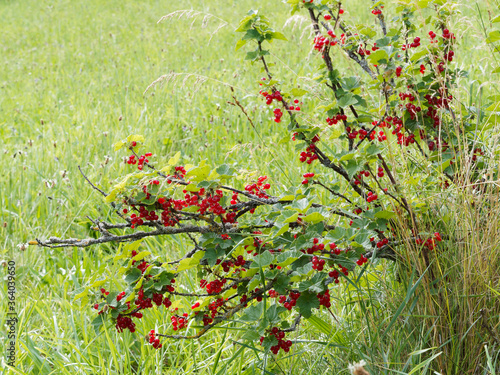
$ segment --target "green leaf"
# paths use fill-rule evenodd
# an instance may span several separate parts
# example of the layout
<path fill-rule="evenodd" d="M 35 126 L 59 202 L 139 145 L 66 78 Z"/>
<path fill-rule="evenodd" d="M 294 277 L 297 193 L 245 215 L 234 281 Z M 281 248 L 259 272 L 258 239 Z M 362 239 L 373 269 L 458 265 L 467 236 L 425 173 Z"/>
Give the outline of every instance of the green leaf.
<path fill-rule="evenodd" d="M 258 51 L 251 51 L 253 52 L 248 52 L 245 58 L 245 60 L 249 60 L 254 61 L 258 58 Z"/>
<path fill-rule="evenodd" d="M 313 277 L 300 283 L 298 288 L 299 292 L 303 292 L 307 290 L 308 290 L 313 293 L 319 293 L 325 290 L 324 280 L 326 277 L 326 273 L 320 272 L 322 273 L 315 273 Z"/>
<path fill-rule="evenodd" d="M 368 59 L 372 64 L 379 65 L 382 63 L 387 63 L 389 59 L 388 52 L 383 49 L 379 49 L 368 56 Z"/>
<path fill-rule="evenodd" d="M 270 323 L 273 324 L 279 323 L 281 319 L 280 320 L 279 315 L 287 310 L 285 307 L 277 305 L 278 304 L 274 304 L 269 307 L 265 313 L 265 316 Z"/>
<path fill-rule="evenodd" d="M 500 40 L 500 31 L 496 30 L 490 32 L 486 41 L 488 42 L 486 43 L 493 43 L 499 40 Z"/>
<path fill-rule="evenodd" d="M 365 150 L 367 155 L 372 156 L 370 155 L 374 155 L 380 153 L 382 149 L 380 147 L 373 143 L 371 143 L 367 146 Z"/>
<path fill-rule="evenodd" d="M 170 166 L 174 166 L 179 162 L 181 154 L 179 150 L 173 157 L 169 159 L 168 163 Z"/>
<path fill-rule="evenodd" d="M 310 311 L 314 308 L 319 308 L 319 301 L 315 294 L 308 292 L 309 291 L 305 291 L 301 293 L 301 295 L 297 301 L 297 307 L 299 308 L 300 314 L 306 318 L 306 319 L 310 317 L 312 315 L 312 311 Z"/>
<path fill-rule="evenodd" d="M 281 213 L 281 214 L 276 220 L 277 223 L 291 223 L 295 222 L 298 218 L 298 212 L 291 210 L 286 210 Z"/>
<path fill-rule="evenodd" d="M 151 252 L 147 251 L 143 251 L 133 257 L 132 260 L 137 261 L 144 259 L 147 256 L 151 254 Z"/>
<path fill-rule="evenodd" d="M 291 95 L 295 97 L 300 97 L 308 93 L 308 91 L 298 88 L 293 88 L 291 91 Z"/>
<path fill-rule="evenodd" d="M 300 258 L 304 255 L 303 253 L 297 250 L 292 250 L 294 251 L 286 251 L 282 253 L 280 253 L 277 257 L 277 265 L 284 267 L 292 263 L 296 260 Z"/>
<path fill-rule="evenodd" d="M 216 171 L 221 177 L 226 178 L 237 176 L 237 172 L 236 169 L 226 164 L 223 164 L 217 168 Z"/>
<path fill-rule="evenodd" d="M 202 181 L 206 179 L 209 176 L 211 168 L 207 165 L 200 165 L 189 170 L 184 178 L 188 179 L 188 178 L 194 181 Z"/>
<path fill-rule="evenodd" d="M 391 38 L 389 37 L 386 37 L 379 39 L 375 41 L 376 44 L 378 48 L 388 46 L 391 42 Z"/>
<path fill-rule="evenodd" d="M 117 306 L 117 302 L 116 297 L 118 296 L 119 292 L 113 291 L 115 292 L 110 292 L 109 295 L 106 296 L 106 303 L 111 306 L 115 307 Z"/>
<path fill-rule="evenodd" d="M 287 39 L 285 35 L 283 33 L 274 31 L 270 33 L 267 34 L 270 34 L 273 40 L 274 39 L 283 40 L 287 41 Z"/>
<path fill-rule="evenodd" d="M 92 320 L 91 324 L 93 327 L 96 334 L 98 334 L 101 327 L 105 322 L 105 319 L 103 314 L 101 314 Z"/>
<path fill-rule="evenodd" d="M 224 250 L 217 246 L 218 247 L 215 247 L 207 248 L 205 252 L 204 257 L 201 259 L 205 259 L 209 262 L 207 263 L 211 266 L 214 266 L 218 258 L 224 255 L 225 254 Z"/>
<path fill-rule="evenodd" d="M 131 284 L 137 281 L 141 278 L 142 274 L 141 270 L 140 270 L 137 268 L 133 268 L 127 272 L 124 276 L 124 281 L 129 284 Z"/>
<path fill-rule="evenodd" d="M 245 311 L 245 312 L 241 318 L 242 321 L 250 322 L 254 322 L 259 320 L 262 315 L 263 309 L 263 303 L 261 302 L 256 305 L 248 307 Z"/>
<path fill-rule="evenodd" d="M 107 282 L 108 279 L 107 278 L 103 278 L 105 279 L 97 280 L 91 284 L 90 285 L 91 288 L 98 288 L 100 287 Z"/>
<path fill-rule="evenodd" d="M 303 213 L 313 204 L 306 198 L 302 198 L 302 199 L 294 201 L 291 207 L 298 210 L 299 212 Z"/>
<path fill-rule="evenodd" d="M 275 258 L 273 254 L 266 250 L 266 251 L 261 254 L 254 257 L 250 268 L 263 268 L 269 265 L 273 262 Z"/>
<path fill-rule="evenodd" d="M 259 339 L 261 336 L 258 331 L 253 328 L 249 328 L 251 329 L 246 330 L 242 337 L 242 339 L 251 341 L 255 341 Z"/>
<path fill-rule="evenodd" d="M 290 226 L 289 223 L 276 223 L 273 231 L 273 237 L 277 237 L 282 235 L 283 234 L 288 231 Z M 277 228 L 277 232 L 276 230 Z"/>
<path fill-rule="evenodd" d="M 327 218 L 320 213 L 318 212 L 313 212 L 313 213 L 306 215 L 308 216 L 302 217 L 302 219 L 303 221 L 315 224 L 322 221 L 326 219 Z"/>
<path fill-rule="evenodd" d="M 261 282 L 261 278 L 260 274 L 255 274 L 248 284 L 248 290 L 254 290 Z"/>
<path fill-rule="evenodd" d="M 355 77 L 351 77 L 343 78 L 341 81 L 341 85 L 343 89 L 347 91 L 351 91 L 361 86 L 361 79 L 358 77 L 357 77 L 353 76 Z"/>
<path fill-rule="evenodd" d="M 254 39 L 261 42 L 265 39 L 257 29 L 250 29 L 248 30 L 247 30 L 245 35 L 243 36 L 242 40 L 250 40 Z"/>
<path fill-rule="evenodd" d="M 268 335 L 270 336 L 266 336 L 262 343 L 262 346 L 266 349 L 264 350 L 269 351 L 271 347 L 277 345 L 278 343 L 278 342 L 277 338 L 273 335 Z"/>
<path fill-rule="evenodd" d="M 356 154 L 356 152 L 348 152 L 348 153 L 340 157 L 339 161 L 347 161 L 353 159 Z"/>
<path fill-rule="evenodd" d="M 88 294 L 88 290 L 89 292 L 88 288 L 85 288 L 83 291 L 75 295 L 74 300 L 75 300 L 86 297 Z"/>
<path fill-rule="evenodd" d="M 376 218 L 391 219 L 395 217 L 396 216 L 394 212 L 390 211 L 383 210 L 383 211 L 376 212 L 374 215 Z"/>
<path fill-rule="evenodd" d="M 279 274 L 274 285 L 274 288 L 277 293 L 281 295 L 287 293 L 287 289 L 289 285 L 290 279 L 290 277 L 285 274 L 281 273 L 282 274 Z"/>
<path fill-rule="evenodd" d="M 428 50 L 425 49 L 412 55 L 410 60 L 413 61 L 411 62 L 417 61 L 424 57 L 429 53 Z"/>
<path fill-rule="evenodd" d="M 363 162 L 355 159 L 350 159 L 347 164 L 346 169 L 348 173 L 349 178 L 351 179 L 359 170 L 363 169 Z"/>
<path fill-rule="evenodd" d="M 126 251 L 129 251 L 138 250 L 138 249 L 142 243 L 143 239 L 139 240 L 125 244 L 123 248 L 125 252 Z"/>
<path fill-rule="evenodd" d="M 121 141 L 117 142 L 114 146 L 114 151 L 117 151 L 124 147 L 126 143 L 124 141 Z"/>
<path fill-rule="evenodd" d="M 344 95 L 338 100 L 338 106 L 343 108 L 348 107 L 348 106 L 357 104 L 359 102 L 353 97 L 355 96 L 351 93 L 348 93 Z"/>
<path fill-rule="evenodd" d="M 256 16 L 256 14 L 249 14 L 249 15 L 243 18 L 240 22 L 238 28 L 234 31 L 237 32 L 244 32 L 248 30 L 251 26 Z"/>
<path fill-rule="evenodd" d="M 128 144 L 129 143 L 134 142 L 140 143 L 144 143 L 145 141 L 145 140 L 144 136 L 140 135 L 129 135 L 126 140 Z"/>
<path fill-rule="evenodd" d="M 235 49 L 235 51 L 237 51 L 247 43 L 247 41 L 245 40 L 240 39 L 236 44 Z"/>
<path fill-rule="evenodd" d="M 198 251 L 190 258 L 188 258 L 181 260 L 177 269 L 177 272 L 193 268 L 200 264 L 200 260 L 204 257 L 204 252 L 202 251 Z"/>

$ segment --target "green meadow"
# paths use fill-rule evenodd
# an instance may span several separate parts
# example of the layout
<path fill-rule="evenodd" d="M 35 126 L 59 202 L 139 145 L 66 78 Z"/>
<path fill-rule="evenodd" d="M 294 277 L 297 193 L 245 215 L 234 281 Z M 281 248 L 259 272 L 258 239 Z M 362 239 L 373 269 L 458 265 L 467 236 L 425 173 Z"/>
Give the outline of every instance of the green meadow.
<path fill-rule="evenodd" d="M 17 361 L 15 369 L 2 366 L 5 374 L 348 374 L 348 364 L 364 359 L 382 374 L 430 374 L 431 363 L 442 350 L 427 346 L 428 332 L 420 332 L 417 325 L 406 325 L 408 310 L 403 308 L 412 285 L 398 285 L 391 262 L 374 263 L 360 285 L 370 292 L 362 297 L 358 290 L 346 284 L 332 293 L 335 315 L 324 312 L 319 315 L 328 325 L 322 330 L 305 320 L 291 339 L 298 343 L 288 354 L 277 357 L 266 356 L 261 347 L 243 342 L 237 323 L 224 324 L 197 341 L 166 340 L 159 352 L 144 344 L 144 335 L 151 329 L 169 326 L 169 317 L 152 308 L 137 325 L 137 334 L 119 333 L 111 326 L 97 334 L 91 324 L 93 300 L 74 300 L 79 290 L 95 281 L 96 272 L 110 277 L 109 288 L 119 289 L 122 282 L 113 258 L 121 245 L 55 249 L 21 245 L 37 238 L 96 236 L 87 217 L 113 220 L 113 213 L 80 174 L 79 166 L 90 180 L 106 192 L 131 168 L 122 160 L 128 155 L 112 146 L 132 133 L 146 136 L 146 149 L 154 154 L 154 163 L 164 163 L 179 150 L 182 164 L 195 164 L 205 159 L 211 166 L 226 163 L 247 171 L 249 176 L 267 175 L 276 189 L 301 182 L 303 171 L 297 168 L 298 154 L 292 146 L 285 125 L 272 122 L 272 112 L 258 96 L 261 68 L 246 61 L 244 49 L 235 53 L 236 24 L 251 9 L 259 9 L 289 40 L 272 43 L 272 69 L 286 87 L 314 87 L 311 77 L 315 60 L 307 21 L 291 16 L 287 5 L 279 1 L 132 1 L 4 0 L 0 2 L 1 31 L 0 36 L 0 206 L 0 260 L 16 262 Z M 458 16 L 453 20 L 458 42 L 456 65 L 470 73 L 459 82 L 461 100 L 468 105 L 478 104 L 490 95 L 499 95 L 498 76 L 490 72 L 499 66 L 499 57 L 485 41 L 498 5 L 486 0 L 478 2 L 457 2 Z M 189 250 L 189 246 L 180 236 L 144 240 L 144 248 L 166 260 L 178 257 Z M 361 15 L 363 22 L 374 22 L 369 9 L 362 0 L 346 1 L 347 17 Z M 362 74 L 340 53 L 334 57 L 339 68 Z M 6 288 L 1 289 L 0 321 L 7 319 Z M 322 99 L 311 95 L 302 106 L 310 112 Z M 242 103 L 253 120 L 253 127 L 238 107 L 230 104 L 236 100 Z M 192 279 L 185 277 L 178 281 L 186 291 L 194 287 Z M 499 343 L 490 353 L 492 363 L 498 360 Z M 4 329 L 0 334 L 2 352 L 7 338 Z M 490 285 L 498 294 L 498 285 Z M 313 120 L 324 121 L 318 114 Z"/>

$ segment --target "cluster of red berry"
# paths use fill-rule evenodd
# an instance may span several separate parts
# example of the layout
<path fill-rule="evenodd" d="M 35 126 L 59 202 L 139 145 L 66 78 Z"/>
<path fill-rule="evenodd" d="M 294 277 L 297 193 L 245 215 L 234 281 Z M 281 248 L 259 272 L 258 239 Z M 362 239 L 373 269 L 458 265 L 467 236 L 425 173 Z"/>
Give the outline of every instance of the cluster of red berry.
<path fill-rule="evenodd" d="M 309 180 L 308 179 L 313 177 L 316 175 L 313 173 L 305 173 L 304 175 L 303 173 L 304 180 L 302 182 L 303 185 L 305 185 L 309 183 Z"/>
<path fill-rule="evenodd" d="M 347 120 L 347 116 L 345 114 L 341 114 L 339 113 L 334 116 L 333 115 L 331 119 L 329 116 L 326 120 L 326 121 L 328 124 L 329 125 L 334 125 L 338 123 L 340 121 L 345 121 Z"/>
<path fill-rule="evenodd" d="M 428 142 L 428 146 L 430 151 L 438 150 L 442 149 L 443 152 L 447 150 L 448 148 L 448 144 L 446 141 L 438 139 L 436 136 L 434 139 L 434 141 L 430 141 Z"/>
<path fill-rule="evenodd" d="M 138 296 L 136 300 L 135 299 L 135 303 L 139 309 L 145 309 L 152 308 L 153 306 L 152 302 L 152 298 L 145 298 L 143 289 L 140 289 L 138 293 Z"/>
<path fill-rule="evenodd" d="M 454 61 L 453 60 L 454 55 L 454 51 L 451 50 L 449 51 L 448 52 L 444 54 L 444 59 L 450 62 Z"/>
<path fill-rule="evenodd" d="M 212 323 L 213 323 L 213 319 L 211 318 L 206 314 L 203 317 L 203 325 L 206 326 Z"/>
<path fill-rule="evenodd" d="M 338 270 L 334 269 L 328 273 L 329 277 L 334 278 L 334 281 L 337 285 L 340 282 L 339 279 L 340 274 Z M 345 271 L 341 271 L 344 272 L 342 273 L 347 272 L 348 275 L 348 273 L 347 269 L 345 267 Z"/>
<path fill-rule="evenodd" d="M 282 96 L 280 92 L 281 91 L 275 91 L 271 93 L 270 93 L 266 91 L 260 91 L 260 94 L 265 97 L 267 106 L 268 105 L 271 105 L 274 99 L 275 101 L 282 102 L 283 100 Z"/>
<path fill-rule="evenodd" d="M 276 327 L 273 327 L 270 332 L 270 336 L 274 336 L 278 341 L 278 345 L 273 346 L 272 345 L 270 349 L 273 354 L 277 355 L 281 348 L 285 351 L 283 352 L 289 352 L 290 349 L 293 343 L 289 340 L 284 340 L 285 336 L 285 332 L 281 330 Z M 260 339 L 261 346 L 265 338 L 263 335 Z"/>
<path fill-rule="evenodd" d="M 370 176 L 370 174 L 368 170 L 363 170 L 359 172 L 355 177 L 354 183 L 355 185 L 359 185 L 361 182 L 363 178 L 363 176 L 368 177 Z"/>
<path fill-rule="evenodd" d="M 179 179 L 183 179 L 187 173 L 184 167 L 182 166 L 177 166 L 174 168 L 175 172 L 173 176 L 173 177 Z M 167 183 L 171 184 L 169 183 L 173 182 L 169 179 L 167 179 Z M 172 176 L 167 176 L 170 177 Z"/>
<path fill-rule="evenodd" d="M 276 123 L 280 123 L 281 121 L 282 115 L 283 117 L 283 113 L 280 108 L 275 108 L 273 111 L 274 116 L 274 120 Z"/>
<path fill-rule="evenodd" d="M 374 15 L 377 15 L 375 16 L 382 14 L 382 10 L 376 8 L 374 9 L 373 9 L 371 13 Z"/>
<path fill-rule="evenodd" d="M 436 246 L 436 241 L 439 242 L 443 241 L 442 240 L 440 233 L 436 232 L 435 232 L 433 238 L 428 238 L 424 243 L 424 240 L 420 238 L 415 239 L 416 244 L 418 245 L 422 245 L 422 244 L 428 248 L 430 250 L 434 250 Z"/>
<path fill-rule="evenodd" d="M 311 254 L 312 254 L 319 251 L 320 252 L 324 250 L 325 246 L 323 243 L 318 243 L 320 242 L 318 238 L 314 238 L 313 241 L 313 246 L 310 247 L 306 249 L 301 249 L 300 251 L 304 253 Z"/>
<path fill-rule="evenodd" d="M 224 301 L 225 302 L 223 298 L 218 298 L 210 303 L 209 305 L 209 309 L 211 314 L 211 318 L 215 318 L 218 312 L 219 308 L 220 308 L 224 305 Z"/>
<path fill-rule="evenodd" d="M 370 203 L 378 199 L 378 195 L 377 194 L 370 191 L 367 193 L 367 197 L 366 200 L 369 204 Z"/>
<path fill-rule="evenodd" d="M 313 269 L 318 271 L 318 272 L 322 271 L 326 262 L 325 259 L 320 259 L 316 256 L 313 256 L 312 259 L 312 267 Z"/>
<path fill-rule="evenodd" d="M 331 254 L 338 255 L 340 255 L 341 251 L 337 246 L 336 244 L 332 242 L 332 243 L 329 244 L 330 250 L 331 250 Z"/>
<path fill-rule="evenodd" d="M 270 189 L 271 185 L 269 183 L 265 183 L 266 179 L 267 181 L 267 176 L 260 176 L 257 181 L 256 183 L 247 184 L 244 189 L 249 193 L 256 196 L 260 198 L 266 199 L 269 198 L 267 194 L 263 191 Z"/>
<path fill-rule="evenodd" d="M 317 297 L 319 301 L 319 305 L 321 306 L 325 306 L 327 308 L 331 308 L 330 295 L 328 288 L 326 291 L 317 294 Z"/>
<path fill-rule="evenodd" d="M 296 304 L 301 294 L 298 292 L 291 291 L 288 296 L 288 297 L 285 295 L 281 295 L 278 300 L 279 303 L 283 305 L 286 309 L 290 311 Z"/>
<path fill-rule="evenodd" d="M 377 248 L 381 248 L 386 245 L 388 244 L 389 240 L 387 238 L 383 238 L 383 239 L 379 241 L 378 240 L 376 244 Z M 373 238 L 371 238 L 371 240 L 373 243 L 375 239 Z"/>
<path fill-rule="evenodd" d="M 377 169 L 377 176 L 380 178 L 384 177 L 384 168 L 381 166 L 380 165 Z"/>
<path fill-rule="evenodd" d="M 321 53 L 323 53 L 326 47 L 330 45 L 333 46 L 337 44 L 335 40 L 329 38 L 321 35 L 315 37 L 313 41 L 314 45 L 314 49 Z"/>
<path fill-rule="evenodd" d="M 152 153 L 147 153 L 145 154 L 140 156 L 138 160 L 135 159 L 135 155 L 131 155 L 127 161 L 127 164 L 135 165 L 136 164 L 138 165 L 138 169 L 140 170 L 144 169 L 143 168 L 144 163 L 148 163 L 150 161 L 146 158 L 152 156 Z M 134 143 L 136 142 L 131 142 Z"/>
<path fill-rule="evenodd" d="M 443 32 L 443 38 L 446 39 L 456 39 L 454 34 L 452 33 L 450 33 L 449 29 L 444 29 Z"/>
<path fill-rule="evenodd" d="M 402 132 L 403 126 L 403 122 L 399 117 L 395 116 L 388 116 L 385 120 L 384 127 L 391 128 L 391 122 L 394 127 L 392 134 L 397 136 L 397 143 L 401 145 L 410 146 L 408 145 L 415 143 L 414 134 L 411 134 L 407 136 Z"/>
<path fill-rule="evenodd" d="M 424 115 L 432 120 L 435 128 L 439 126 L 441 122 L 439 114 L 438 109 L 443 107 L 448 109 L 449 105 L 449 101 L 453 99 L 452 95 L 446 96 L 446 91 L 440 88 L 439 94 L 435 96 L 430 96 L 432 95 L 427 94 L 423 97 L 426 99 L 427 111 Z"/>
<path fill-rule="evenodd" d="M 307 148 L 306 151 L 301 152 L 299 161 L 303 162 L 307 162 L 307 164 L 311 164 L 313 161 L 318 159 L 318 155 L 316 153 L 316 148 L 315 143 L 319 141 L 319 137 L 316 135 L 311 141 L 311 142 Z"/>
<path fill-rule="evenodd" d="M 485 152 L 480 148 L 475 148 L 473 151 L 472 161 L 476 162 L 475 161 L 477 160 L 477 156 L 484 156 L 485 154 Z"/>
<path fill-rule="evenodd" d="M 420 40 L 421 40 L 420 37 L 415 37 L 412 43 L 408 44 L 409 45 L 403 44 L 402 46 L 402 50 L 405 51 L 407 49 L 412 48 L 416 48 L 420 46 L 421 45 Z"/>
<path fill-rule="evenodd" d="M 289 106 L 289 110 L 294 111 L 294 110 L 296 111 L 300 111 L 301 109 L 299 105 L 298 107 L 299 101 L 300 100 L 296 99 L 292 102 L 296 105 L 293 105 Z"/>
<path fill-rule="evenodd" d="M 360 56 L 368 56 L 372 53 L 370 52 L 372 51 L 376 51 L 380 48 L 376 47 L 376 42 L 375 45 L 371 48 L 371 51 L 367 49 L 362 45 L 359 46 L 358 51 L 357 51 Z"/>
<path fill-rule="evenodd" d="M 187 327 L 188 321 L 188 313 L 185 313 L 181 316 L 177 316 L 175 315 L 171 317 L 171 321 L 173 328 L 174 331 L 180 330 Z"/>
<path fill-rule="evenodd" d="M 368 258 L 366 258 L 363 254 L 362 256 L 361 254 L 360 259 L 357 260 L 356 263 L 358 266 L 361 266 L 367 262 L 368 262 Z"/>
<path fill-rule="evenodd" d="M 200 287 L 205 288 L 208 294 L 215 295 L 220 294 L 222 291 L 223 286 L 227 283 L 227 279 L 224 278 L 221 282 L 221 280 L 214 280 L 208 283 L 203 278 L 200 282 Z"/>
<path fill-rule="evenodd" d="M 147 341 L 156 349 L 158 349 L 162 347 L 162 345 L 160 342 L 159 338 L 155 338 L 156 334 L 155 335 L 155 330 L 151 330 L 146 338 Z"/>
<path fill-rule="evenodd" d="M 132 320 L 132 317 L 140 319 L 144 316 L 140 311 L 140 310 L 154 307 L 152 303 L 153 301 L 158 307 L 162 304 L 167 308 L 171 306 L 169 298 L 165 297 L 161 294 L 157 293 L 153 293 L 152 298 L 146 298 L 143 288 L 140 288 L 137 294 L 137 298 L 134 302 L 137 308 L 126 314 L 119 314 L 116 320 L 116 329 L 120 332 L 128 328 L 131 332 L 135 332 L 135 324 Z M 152 265 L 143 260 L 137 265 L 137 261 L 133 260 L 132 264 L 136 266 L 143 273 Z M 125 297 L 126 293 L 123 291 L 116 296 L 116 301 L 119 302 Z M 117 307 L 105 304 L 99 314 L 100 314 L 109 308 L 114 309 Z M 106 288 L 101 288 L 102 298 L 110 293 L 104 289 Z M 137 250 L 131 250 L 131 259 L 137 255 Z M 131 302 L 127 300 L 126 304 L 127 310 L 131 310 Z M 171 286 L 167 286 L 166 290 L 173 292 L 174 288 Z M 94 307 L 97 311 L 99 308 L 99 304 L 95 303 Z M 171 283 L 175 283 L 175 279 L 171 279 Z M 151 279 L 150 274 L 145 279 Z"/>
<path fill-rule="evenodd" d="M 116 326 L 115 326 L 118 332 L 123 332 L 123 330 L 128 328 L 132 334 L 133 333 L 135 332 L 135 324 L 130 317 L 126 316 L 122 316 L 120 313 L 117 318 L 116 322 Z"/>

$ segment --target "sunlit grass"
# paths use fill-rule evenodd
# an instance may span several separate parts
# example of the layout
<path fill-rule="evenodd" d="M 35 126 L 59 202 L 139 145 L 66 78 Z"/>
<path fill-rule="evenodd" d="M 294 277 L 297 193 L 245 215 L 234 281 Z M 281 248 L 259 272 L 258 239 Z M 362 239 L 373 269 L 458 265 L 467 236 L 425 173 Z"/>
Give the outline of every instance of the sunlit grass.
<path fill-rule="evenodd" d="M 370 275 L 375 278 L 368 294 L 345 287 L 336 289 L 335 319 L 325 311 L 319 316 L 336 330 L 329 335 L 305 323 L 292 339 L 300 342 L 288 356 L 266 358 L 260 347 L 239 342 L 235 324 L 215 330 L 199 341 L 167 341 L 160 352 L 144 345 L 142 335 L 153 327 L 168 327 L 168 317 L 152 309 L 138 325 L 138 334 L 119 334 L 111 328 L 97 336 L 90 323 L 93 318 L 90 307 L 74 300 L 74 291 L 88 283 L 96 270 L 117 277 L 111 256 L 116 247 L 52 250 L 32 247 L 21 253 L 16 245 L 38 237 L 58 236 L 87 237 L 90 229 L 86 216 L 108 218 L 111 214 L 100 198 L 84 181 L 76 167 L 80 165 L 91 180 L 106 190 L 128 169 L 122 162 L 123 153 L 115 153 L 111 145 L 132 133 L 145 135 L 158 163 L 167 160 L 175 150 L 182 151 L 181 163 L 195 163 L 205 158 L 213 165 L 225 162 L 269 177 L 277 187 L 300 183 L 301 170 L 296 168 L 297 156 L 291 144 L 280 142 L 288 134 L 285 128 L 270 120 L 271 113 L 258 98 L 260 70 L 244 61 L 244 52 L 234 52 L 234 25 L 250 8 L 261 8 L 281 31 L 289 16 L 286 5 L 277 2 L 245 0 L 230 4 L 212 1 L 161 2 L 85 1 L 87 2 L 51 1 L 0 2 L 3 27 L 0 36 L 0 144 L 3 157 L 0 169 L 0 222 L 1 258 L 16 260 L 18 328 L 17 374 L 128 374 L 132 373 L 205 374 L 262 374 L 261 361 L 267 361 L 269 373 L 297 374 L 346 373 L 349 361 L 364 359 L 381 373 L 408 373 L 431 357 L 427 351 L 430 333 L 407 322 L 411 307 L 399 312 L 396 326 L 386 311 L 398 311 L 412 285 L 401 291 L 392 276 L 392 268 L 370 267 Z M 462 17 L 456 26 L 461 32 L 457 64 L 470 72 L 470 76 L 462 81 L 463 101 L 471 104 L 478 99 L 477 87 L 482 83 L 485 96 L 496 91 L 490 72 L 497 62 L 484 42 L 483 25 L 472 4 L 462 4 Z M 273 68 L 286 86 L 308 85 L 314 59 L 306 33 L 289 25 L 284 31 L 291 43 L 275 42 L 272 50 L 276 64 Z M 180 238 L 145 240 L 145 247 L 156 256 L 167 257 L 185 252 L 185 245 Z M 174 82 L 143 92 L 157 78 L 170 72 L 199 75 L 208 81 L 196 86 L 197 77 L 178 76 Z M 160 17 L 178 9 L 193 9 L 204 12 L 197 20 L 180 18 L 156 24 Z M 237 97 L 247 108 L 257 127 L 253 129 L 239 110 L 226 102 L 233 100 L 228 85 L 234 86 Z M 348 5 L 354 9 L 364 9 L 364 21 L 373 22 L 365 3 L 359 0 Z M 216 32 L 222 21 L 212 17 L 202 29 L 204 15 L 213 14 L 229 23 Z M 320 100 L 312 96 L 303 108 L 313 110 Z M 333 342 L 334 332 L 348 340 L 348 346 Z M 343 69 L 351 65 L 339 53 L 335 60 Z M 471 252 L 483 241 L 479 236 L 468 245 Z M 488 3 L 480 2 L 480 9 L 490 10 Z M 5 321 L 5 309 L 1 308 L 0 320 Z"/>

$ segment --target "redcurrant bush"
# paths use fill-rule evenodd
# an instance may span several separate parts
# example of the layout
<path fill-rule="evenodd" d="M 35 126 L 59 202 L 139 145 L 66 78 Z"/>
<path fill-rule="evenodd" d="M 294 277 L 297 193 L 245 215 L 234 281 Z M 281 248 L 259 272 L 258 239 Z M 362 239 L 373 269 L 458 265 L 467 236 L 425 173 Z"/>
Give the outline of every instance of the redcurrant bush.
<path fill-rule="evenodd" d="M 110 242 L 125 244 L 114 259 L 122 262 L 123 290 L 109 292 L 88 287 L 79 297 L 93 295 L 94 324 L 97 328 L 109 321 L 120 331 L 137 332 L 137 324 L 152 308 L 168 316 L 169 325 L 141 333 L 148 345 L 161 350 L 163 340 L 199 338 L 212 328 L 234 320 L 245 325 L 244 339 L 254 341 L 273 354 L 290 352 L 293 343 L 289 333 L 299 328 L 301 319 L 310 319 L 320 311 L 331 309 L 335 302 L 332 296 L 342 285 L 355 283 L 361 271 L 378 259 L 404 262 L 397 248 L 409 243 L 416 248 L 434 278 L 432 258 L 439 253 L 441 243 L 450 239 L 438 225 L 431 226 L 420 218 L 427 210 L 425 197 L 416 188 L 418 181 L 438 192 L 465 181 L 457 162 L 467 157 L 473 168 L 465 183 L 476 184 L 481 178 L 485 148 L 477 146 L 475 112 L 460 109 L 454 98 L 455 81 L 464 74 L 455 64 L 457 42 L 450 24 L 451 11 L 436 11 L 443 1 L 417 2 L 431 14 L 421 28 L 413 24 L 416 5 L 391 2 L 370 9 L 377 24 L 357 30 L 340 2 L 321 0 L 300 1 L 289 1 L 292 13 L 302 13 L 312 24 L 310 65 L 315 65 L 314 78 L 320 85 L 314 93 L 281 80 L 273 70 L 270 41 L 287 41 L 285 34 L 272 29 L 269 19 L 254 10 L 242 19 L 235 31 L 241 36 L 235 49 L 248 48 L 246 57 L 255 67 L 255 97 L 270 109 L 269 121 L 277 124 L 295 147 L 294 168 L 298 170 L 296 182 L 284 186 L 265 175 L 248 179 L 235 168 L 226 164 L 214 167 L 202 162 L 197 165 L 182 165 L 180 151 L 166 162 L 151 149 L 152 144 L 139 135 L 132 135 L 115 145 L 116 152 L 125 151 L 128 174 L 109 192 L 100 191 L 116 216 L 116 222 L 92 221 L 101 236 L 84 240 L 51 238 L 37 241 L 42 246 L 55 247 L 74 246 L 83 247 Z M 140 247 L 143 238 L 181 234 L 193 245 L 180 259 L 154 258 Z M 359 69 L 357 76 L 339 69 L 335 63 L 342 54 Z M 186 275 L 197 282 L 194 291 L 179 282 Z M 469 126 L 459 134 L 454 131 L 458 117 Z M 321 106 L 310 105 L 308 99 L 314 95 L 324 98 Z M 467 148 L 459 147 L 460 141 L 465 140 Z"/>

